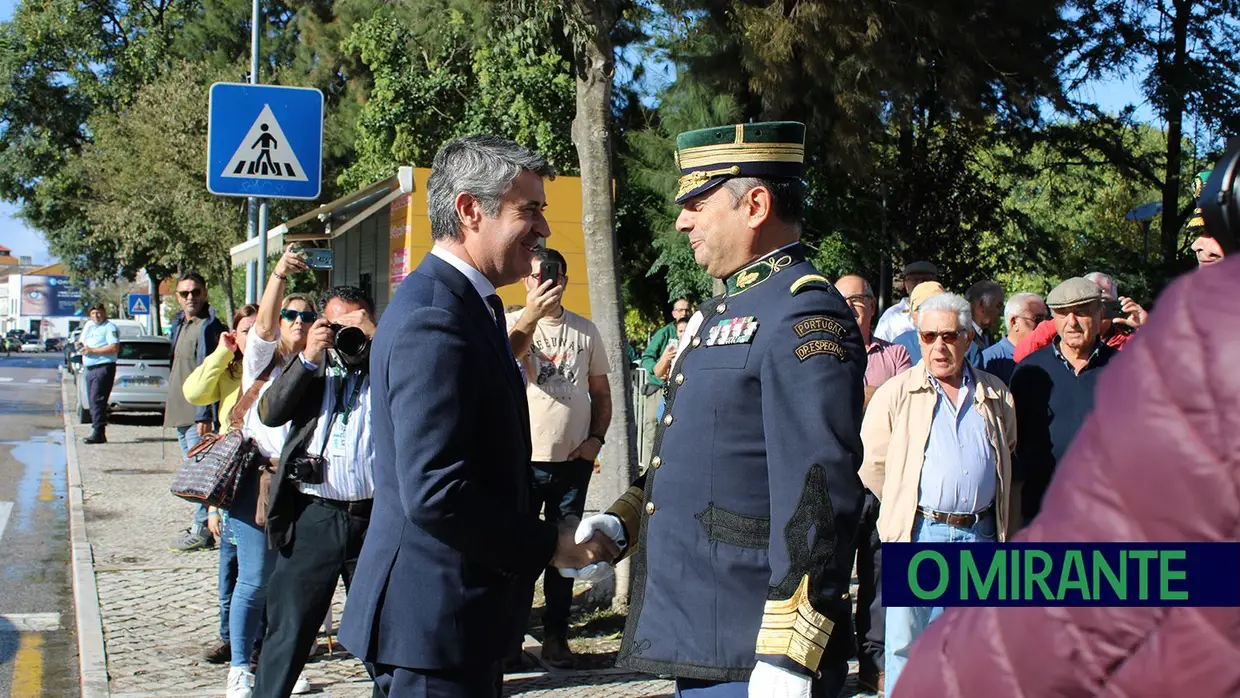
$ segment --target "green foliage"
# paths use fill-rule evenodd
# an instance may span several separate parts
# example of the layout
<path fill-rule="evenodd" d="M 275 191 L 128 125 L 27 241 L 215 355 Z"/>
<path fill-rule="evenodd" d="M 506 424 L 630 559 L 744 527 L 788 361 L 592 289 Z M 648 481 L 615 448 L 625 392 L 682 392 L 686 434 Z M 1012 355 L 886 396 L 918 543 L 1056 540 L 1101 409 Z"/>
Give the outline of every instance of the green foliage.
<path fill-rule="evenodd" d="M 361 22 L 343 44 L 345 50 L 356 52 L 374 76 L 369 101 L 360 109 L 356 161 L 341 177 L 342 186 L 353 189 L 389 176 L 400 165 L 429 166 L 440 145 L 455 137 L 481 131 L 503 135 L 545 154 L 560 173 L 572 174 L 578 170 L 569 132 L 575 108 L 573 79 L 567 63 L 548 42 L 534 48 L 524 46 L 523 35 L 513 32 L 481 34 L 475 20 L 486 20 L 477 10 L 469 13 L 465 3 L 442 1 L 380 12 Z M 425 5 L 438 5 L 443 12 L 428 12 Z"/>

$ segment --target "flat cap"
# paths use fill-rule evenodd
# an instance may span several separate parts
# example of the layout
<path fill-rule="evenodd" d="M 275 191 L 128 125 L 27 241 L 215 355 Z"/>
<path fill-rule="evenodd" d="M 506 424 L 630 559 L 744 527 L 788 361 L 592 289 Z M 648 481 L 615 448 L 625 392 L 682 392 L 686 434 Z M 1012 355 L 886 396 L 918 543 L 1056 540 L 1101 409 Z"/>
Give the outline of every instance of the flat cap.
<path fill-rule="evenodd" d="M 798 179 L 804 176 L 806 126 L 799 122 L 763 122 L 728 125 L 680 133 L 676 141 L 675 161 L 681 172 L 675 202 L 680 203 L 705 192 L 734 177 L 757 177 L 767 179 Z"/>
<path fill-rule="evenodd" d="M 1053 309 L 1070 307 L 1093 301 L 1101 301 L 1103 296 L 1101 288 L 1093 282 L 1087 279 L 1079 277 L 1073 277 L 1062 282 L 1051 291 L 1046 298 L 1046 303 L 1048 307 Z"/>
<path fill-rule="evenodd" d="M 903 270 L 903 275 L 907 276 L 911 274 L 927 274 L 938 275 L 938 269 L 934 264 L 928 261 L 916 261 L 906 265 Z"/>
<path fill-rule="evenodd" d="M 945 288 L 939 283 L 934 281 L 928 281 L 917 285 L 910 295 L 909 308 L 909 312 L 915 312 L 922 303 L 935 296 L 946 292 Z"/>

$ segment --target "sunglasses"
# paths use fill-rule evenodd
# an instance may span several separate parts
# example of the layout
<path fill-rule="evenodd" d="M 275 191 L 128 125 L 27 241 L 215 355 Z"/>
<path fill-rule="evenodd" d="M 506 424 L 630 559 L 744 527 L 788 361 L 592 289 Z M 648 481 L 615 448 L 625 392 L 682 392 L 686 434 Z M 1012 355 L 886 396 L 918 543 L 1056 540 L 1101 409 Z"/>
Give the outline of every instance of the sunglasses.
<path fill-rule="evenodd" d="M 196 288 L 186 291 L 177 291 L 178 295 L 182 298 L 198 297 L 202 295 L 203 293 L 201 289 Z"/>
<path fill-rule="evenodd" d="M 937 338 L 942 338 L 946 344 L 954 344 L 958 339 L 964 333 L 960 331 L 943 331 L 939 332 L 929 331 L 918 332 L 922 343 L 929 345 L 934 344 Z"/>
<path fill-rule="evenodd" d="M 283 319 L 291 323 L 300 318 L 304 324 L 309 324 L 314 322 L 317 318 L 317 313 L 309 310 L 303 311 L 297 311 L 290 309 L 283 309 L 280 314 Z"/>

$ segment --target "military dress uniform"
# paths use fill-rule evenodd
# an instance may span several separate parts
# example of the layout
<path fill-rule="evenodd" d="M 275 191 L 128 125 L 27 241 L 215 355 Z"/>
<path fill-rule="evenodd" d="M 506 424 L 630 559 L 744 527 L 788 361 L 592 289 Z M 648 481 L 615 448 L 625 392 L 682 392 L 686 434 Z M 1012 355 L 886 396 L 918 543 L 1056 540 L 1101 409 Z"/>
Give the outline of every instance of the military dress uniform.
<path fill-rule="evenodd" d="M 747 682 L 758 659 L 815 678 L 815 696 L 842 687 L 853 646 L 849 582 L 863 489 L 857 474 L 863 452 L 859 435 L 863 400 L 864 346 L 850 309 L 835 289 L 806 258 L 805 246 L 795 243 L 762 256 L 726 279 L 726 293 L 703 303 L 686 330 L 665 389 L 666 410 L 657 428 L 651 459 L 639 481 L 608 510 L 623 522 L 633 563 L 630 608 L 617 665 L 648 673 L 719 682 Z M 679 202 L 709 188 L 711 178 L 747 174 L 753 158 L 803 148 L 803 126 L 794 144 L 757 141 L 757 153 L 744 148 L 755 136 L 790 140 L 784 125 L 748 124 L 719 130 L 734 148 L 721 148 L 713 161 L 693 159 L 694 138 L 680 137 L 679 166 L 710 174 L 683 176 Z M 773 176 L 767 160 L 759 160 L 766 177 Z"/>

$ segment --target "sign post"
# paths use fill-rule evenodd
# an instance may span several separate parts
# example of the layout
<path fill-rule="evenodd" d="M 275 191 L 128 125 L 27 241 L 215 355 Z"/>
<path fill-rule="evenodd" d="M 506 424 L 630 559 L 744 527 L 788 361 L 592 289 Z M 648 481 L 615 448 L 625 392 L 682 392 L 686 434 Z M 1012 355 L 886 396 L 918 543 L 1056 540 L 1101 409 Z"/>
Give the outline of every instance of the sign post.
<path fill-rule="evenodd" d="M 317 199 L 321 191 L 323 126 L 324 110 L 322 91 L 308 88 L 220 82 L 211 86 L 209 105 L 207 189 L 214 194 L 224 196 L 243 196 L 258 202 L 257 221 L 251 215 L 251 229 L 258 237 L 257 273 L 251 282 L 247 279 L 247 301 L 257 302 L 261 297 L 266 274 L 267 210 L 264 198 Z"/>

